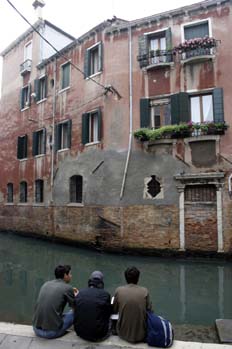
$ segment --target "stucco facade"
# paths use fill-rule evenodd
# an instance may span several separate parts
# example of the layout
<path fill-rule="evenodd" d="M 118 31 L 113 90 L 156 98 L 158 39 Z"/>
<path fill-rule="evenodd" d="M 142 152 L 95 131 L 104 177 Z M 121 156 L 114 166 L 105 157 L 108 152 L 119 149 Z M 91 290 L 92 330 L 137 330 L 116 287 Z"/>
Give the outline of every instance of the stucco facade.
<path fill-rule="evenodd" d="M 37 33 L 29 32 L 3 52 L 3 73 L 1 106 L 0 179 L 0 229 L 58 238 L 106 249 L 152 251 L 190 251 L 232 253 L 232 244 L 230 180 L 232 159 L 231 127 L 222 135 L 191 134 L 187 137 L 162 139 L 144 142 L 136 140 L 132 133 L 141 127 L 156 127 L 163 125 L 194 121 L 195 110 L 194 103 L 199 103 L 203 123 L 205 110 L 216 121 L 231 125 L 230 100 L 232 85 L 230 62 L 232 46 L 228 33 L 232 30 L 231 1 L 207 0 L 201 3 L 130 22 L 115 18 L 102 23 L 49 58 L 41 60 L 40 46 Z M 195 31 L 207 31 L 208 36 L 217 40 L 217 46 L 190 54 L 173 49 Z M 24 59 L 24 46 L 30 39 L 33 43 L 31 70 L 19 73 L 19 67 Z M 28 91 L 29 86 L 29 100 L 24 96 Z"/>

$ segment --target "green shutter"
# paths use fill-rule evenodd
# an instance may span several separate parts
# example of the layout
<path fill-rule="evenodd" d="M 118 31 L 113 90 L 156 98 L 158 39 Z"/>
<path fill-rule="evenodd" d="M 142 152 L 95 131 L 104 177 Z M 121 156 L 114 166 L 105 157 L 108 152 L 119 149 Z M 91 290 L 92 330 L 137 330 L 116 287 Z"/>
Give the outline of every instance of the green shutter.
<path fill-rule="evenodd" d="M 223 94 L 223 89 L 221 88 L 215 88 L 213 91 L 213 102 L 214 118 L 214 122 L 218 123 L 219 122 L 224 122 L 224 111 Z"/>
<path fill-rule="evenodd" d="M 102 71 L 103 69 L 103 43 L 101 42 L 100 41 L 98 49 L 99 57 L 99 67 L 98 71 Z"/>
<path fill-rule="evenodd" d="M 32 105 L 31 104 L 31 85 L 29 82 L 28 87 L 28 106 Z"/>
<path fill-rule="evenodd" d="M 171 123 L 174 124 L 178 124 L 184 122 L 189 122 L 190 120 L 190 113 L 189 98 L 188 93 L 184 92 L 179 92 L 181 93 L 171 95 Z"/>
<path fill-rule="evenodd" d="M 33 138 L 32 151 L 32 155 L 34 156 L 38 155 L 38 134 L 36 130 L 34 133 L 33 131 Z"/>
<path fill-rule="evenodd" d="M 87 78 L 90 74 L 90 50 L 87 49 L 85 52 L 84 65 L 84 77 Z"/>
<path fill-rule="evenodd" d="M 39 79 L 35 79 L 34 82 L 34 91 L 36 95 L 35 98 L 36 102 L 40 100 L 40 94 L 39 83 Z"/>
<path fill-rule="evenodd" d="M 166 48 L 167 50 L 171 50 L 172 48 L 172 34 L 170 26 L 165 32 L 166 44 Z"/>
<path fill-rule="evenodd" d="M 55 139 L 54 146 L 54 150 L 57 151 L 60 149 L 60 126 L 61 125 L 57 124 L 55 126 Z"/>
<path fill-rule="evenodd" d="M 82 116 L 82 142 L 83 146 L 84 144 L 89 143 L 89 115 L 88 113 L 84 113 Z"/>
<path fill-rule="evenodd" d="M 43 146 L 42 144 L 43 150 L 43 154 L 46 154 L 46 128 L 44 128 L 43 131 Z"/>
<path fill-rule="evenodd" d="M 148 40 L 147 35 L 142 35 L 138 38 L 139 54 L 138 59 L 140 66 L 140 68 L 147 66 L 149 62 L 148 59 L 148 51 L 149 53 L 148 46 Z"/>
<path fill-rule="evenodd" d="M 140 101 L 140 127 L 143 128 L 149 128 L 150 126 L 150 99 L 146 98 L 141 98 Z"/>
<path fill-rule="evenodd" d="M 21 146 L 22 142 L 22 137 L 18 137 L 17 144 L 17 157 L 18 159 L 22 159 L 22 144 Z"/>
<path fill-rule="evenodd" d="M 46 74 L 45 79 L 45 98 L 47 98 L 47 89 L 48 85 L 47 87 L 48 83 L 48 79 Z"/>
<path fill-rule="evenodd" d="M 24 158 L 27 158 L 28 148 L 28 137 L 26 134 L 23 138 L 24 142 Z"/>
<path fill-rule="evenodd" d="M 68 129 L 68 140 L 67 142 L 68 148 L 71 148 L 72 131 L 72 121 L 71 119 L 67 121 Z"/>
<path fill-rule="evenodd" d="M 102 117 L 101 110 L 102 109 L 98 108 L 98 141 L 100 141 L 102 137 Z"/>

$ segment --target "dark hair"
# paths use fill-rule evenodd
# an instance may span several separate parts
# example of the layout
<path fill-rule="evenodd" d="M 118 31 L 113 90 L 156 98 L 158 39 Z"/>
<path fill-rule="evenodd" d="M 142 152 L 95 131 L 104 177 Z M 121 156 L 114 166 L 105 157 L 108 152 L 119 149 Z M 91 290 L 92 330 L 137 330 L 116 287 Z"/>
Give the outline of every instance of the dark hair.
<path fill-rule="evenodd" d="M 55 271 L 54 271 L 56 279 L 63 279 L 65 274 L 67 274 L 68 275 L 71 269 L 71 266 L 69 265 L 58 265 L 55 269 Z"/>
<path fill-rule="evenodd" d="M 126 269 L 124 273 L 125 277 L 126 280 L 129 285 L 129 283 L 136 284 L 137 284 L 139 279 L 140 273 L 140 272 L 137 268 L 133 266 L 134 267 L 130 267 Z"/>

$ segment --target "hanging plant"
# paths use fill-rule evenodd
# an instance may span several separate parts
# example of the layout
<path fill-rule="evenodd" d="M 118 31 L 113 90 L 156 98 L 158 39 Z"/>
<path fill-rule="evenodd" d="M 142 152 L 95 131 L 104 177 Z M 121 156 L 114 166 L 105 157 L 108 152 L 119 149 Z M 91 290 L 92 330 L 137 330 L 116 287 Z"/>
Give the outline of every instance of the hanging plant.
<path fill-rule="evenodd" d="M 174 46 L 173 52 L 176 53 L 181 53 L 196 49 L 201 48 L 209 48 L 216 47 L 217 43 L 217 40 L 211 37 L 206 36 L 202 38 L 197 38 L 186 40 L 182 43 L 175 47 Z"/>

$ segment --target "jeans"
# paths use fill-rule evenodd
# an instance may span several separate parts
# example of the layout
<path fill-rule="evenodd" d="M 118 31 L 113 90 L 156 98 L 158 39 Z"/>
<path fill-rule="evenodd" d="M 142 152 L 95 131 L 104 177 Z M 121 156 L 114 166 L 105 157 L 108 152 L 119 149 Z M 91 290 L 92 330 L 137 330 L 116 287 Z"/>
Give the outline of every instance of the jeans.
<path fill-rule="evenodd" d="M 33 329 L 36 335 L 39 337 L 50 339 L 57 338 L 63 336 L 68 328 L 70 328 L 73 324 L 74 318 L 74 314 L 72 310 L 71 309 L 68 313 L 64 313 L 63 316 L 63 324 L 62 328 L 59 329 L 55 331 L 56 330 L 46 330 L 40 329 L 33 327 Z"/>

